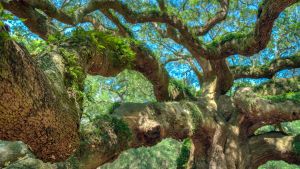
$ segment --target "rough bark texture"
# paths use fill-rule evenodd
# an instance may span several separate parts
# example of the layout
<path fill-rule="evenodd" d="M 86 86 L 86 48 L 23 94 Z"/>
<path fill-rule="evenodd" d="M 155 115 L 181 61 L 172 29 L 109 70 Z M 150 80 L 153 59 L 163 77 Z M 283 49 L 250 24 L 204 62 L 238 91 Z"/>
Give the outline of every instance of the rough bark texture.
<path fill-rule="evenodd" d="M 195 124 L 199 123 L 209 123 L 210 115 L 202 111 L 205 108 L 199 108 L 197 104 L 192 102 L 183 102 L 179 103 L 173 102 L 169 102 L 165 103 L 141 104 L 130 103 L 122 105 L 116 109 L 110 118 L 104 117 L 95 122 L 92 126 L 84 127 L 82 133 L 82 141 L 83 139 L 81 150 L 78 154 L 80 161 L 81 168 L 94 168 L 98 166 L 114 159 L 123 151 L 127 149 L 143 146 L 150 146 L 155 144 L 163 139 L 168 137 L 180 140 L 192 135 L 195 128 Z M 95 128 L 98 128 L 102 129 L 101 134 L 95 132 Z M 107 138 L 93 139 L 99 137 L 99 135 L 107 135 Z M 205 122 L 204 119 L 209 119 Z"/>
<path fill-rule="evenodd" d="M 299 147 L 299 145 L 300 141 L 299 136 L 289 136 L 279 133 L 268 133 L 262 135 L 251 137 L 249 141 L 250 149 L 251 166 L 248 167 L 252 169 L 256 169 L 259 165 L 263 164 L 269 160 L 271 156 L 273 160 L 283 160 L 290 163 L 300 164 L 299 148 L 297 151 L 296 146 L 297 143 Z"/>
<path fill-rule="evenodd" d="M 34 153 L 40 158 L 44 160 L 51 161 L 64 160 L 75 151 L 78 146 L 78 138 L 79 116 L 77 111 L 70 101 L 65 89 L 62 90 L 59 81 L 50 81 L 51 77 L 46 75 L 55 74 L 54 70 L 48 70 L 49 72 L 44 74 L 37 64 L 24 48 L 19 45 L 14 41 L 1 39 L 0 58 L 1 59 L 0 66 L 0 111 L 1 115 L 0 120 L 0 139 L 9 140 L 21 140 L 28 144 Z"/>

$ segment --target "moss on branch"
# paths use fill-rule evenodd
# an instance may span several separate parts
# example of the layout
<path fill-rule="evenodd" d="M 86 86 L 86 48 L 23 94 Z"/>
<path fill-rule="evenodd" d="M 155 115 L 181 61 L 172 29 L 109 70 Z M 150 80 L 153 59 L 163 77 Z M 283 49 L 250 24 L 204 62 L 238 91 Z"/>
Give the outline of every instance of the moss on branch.
<path fill-rule="evenodd" d="M 186 169 L 187 167 L 188 162 L 190 154 L 190 151 L 192 143 L 191 139 L 187 138 L 188 139 L 184 139 L 184 141 L 183 141 L 179 157 L 178 158 L 176 161 L 177 163 L 177 169 Z"/>
<path fill-rule="evenodd" d="M 292 101 L 296 103 L 300 103 L 300 92 L 290 92 L 286 93 L 277 95 L 270 95 L 264 96 L 262 97 L 270 100 L 271 100 L 275 102 L 282 102 L 287 100 Z"/>
<path fill-rule="evenodd" d="M 229 41 L 231 41 L 235 39 L 237 40 L 240 39 L 247 37 L 247 34 L 242 32 L 230 32 L 232 33 L 227 33 L 224 35 L 216 38 L 208 45 L 211 47 L 219 47 L 217 46 L 222 45 Z"/>
<path fill-rule="evenodd" d="M 110 62 L 116 67 L 123 67 L 130 68 L 130 67 L 132 63 L 135 59 L 135 54 L 131 49 L 130 45 L 132 42 L 132 40 L 127 38 L 122 38 L 118 36 L 112 34 L 108 32 L 102 32 L 93 30 L 91 31 L 86 31 L 82 29 L 76 29 L 72 34 L 71 38 L 72 42 L 81 45 L 91 48 L 102 55 L 104 55 L 109 58 Z"/>

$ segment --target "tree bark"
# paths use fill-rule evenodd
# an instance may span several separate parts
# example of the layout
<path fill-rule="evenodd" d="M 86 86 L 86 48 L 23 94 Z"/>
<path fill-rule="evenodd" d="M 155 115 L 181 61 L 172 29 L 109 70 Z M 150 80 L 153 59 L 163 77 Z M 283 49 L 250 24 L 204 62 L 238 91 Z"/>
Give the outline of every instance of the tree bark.
<path fill-rule="evenodd" d="M 79 145 L 79 136 L 78 132 L 79 122 L 79 114 L 74 103 L 68 95 L 64 86 L 62 76 L 59 71 L 54 62 L 59 62 L 59 58 L 55 56 L 49 56 L 49 62 L 44 64 L 48 64 L 47 70 L 42 71 L 37 64 L 25 49 L 15 42 L 8 39 L 1 39 L 0 44 L 0 115 L 0 139 L 9 140 L 21 140 L 28 144 L 34 153 L 40 158 L 47 161 L 53 161 L 64 160 L 74 152 Z"/>

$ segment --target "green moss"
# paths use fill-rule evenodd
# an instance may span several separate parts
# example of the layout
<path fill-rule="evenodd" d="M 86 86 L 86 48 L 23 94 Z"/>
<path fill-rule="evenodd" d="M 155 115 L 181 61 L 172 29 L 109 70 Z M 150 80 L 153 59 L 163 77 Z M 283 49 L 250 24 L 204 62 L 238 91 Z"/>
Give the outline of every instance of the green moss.
<path fill-rule="evenodd" d="M 293 148 L 293 151 L 298 154 L 300 154 L 300 135 L 296 135 L 298 136 L 295 136 L 295 138 L 292 144 Z"/>
<path fill-rule="evenodd" d="M 275 127 L 272 125 L 265 125 L 267 126 L 263 126 L 257 129 L 254 134 L 257 135 L 258 135 L 270 132 L 275 131 Z"/>
<path fill-rule="evenodd" d="M 197 125 L 201 124 L 201 122 L 203 119 L 203 115 L 201 111 L 198 106 L 194 103 L 184 101 L 180 101 L 181 105 L 190 111 L 191 115 L 192 128 L 192 132 L 195 132 L 195 129 L 197 129 Z"/>
<path fill-rule="evenodd" d="M 87 31 L 81 28 L 77 28 L 77 29 L 73 31 L 71 35 L 68 36 L 59 34 L 50 35 L 48 38 L 49 43 L 58 45 L 65 44 L 66 42 L 76 50 L 79 51 L 82 56 L 80 57 L 85 57 L 88 59 L 94 56 L 90 56 L 90 52 L 95 53 L 108 58 L 110 63 L 115 67 L 119 67 L 130 68 L 132 64 L 135 59 L 136 55 L 131 49 L 131 44 L 135 43 L 135 41 L 131 39 L 121 37 L 114 35 L 109 32 L 104 32 L 93 30 Z"/>
<path fill-rule="evenodd" d="M 4 44 L 2 44 L 6 41 L 11 39 L 11 38 L 7 32 L 1 31 L 1 26 L 0 29 L 0 50 L 2 50 Z"/>
<path fill-rule="evenodd" d="M 78 63 L 78 58 L 76 54 L 69 50 L 63 49 L 65 48 L 60 48 L 60 52 L 63 57 L 65 64 L 65 83 L 66 87 L 76 93 L 76 101 L 81 105 L 83 101 L 83 90 L 84 80 L 86 76 L 86 75 L 84 71 L 80 65 Z"/>
<path fill-rule="evenodd" d="M 198 93 L 197 93 L 196 89 L 190 86 L 187 86 L 182 80 L 170 79 L 169 83 L 170 83 L 169 87 L 169 91 L 177 90 L 181 93 L 187 96 L 189 98 L 187 99 L 196 100 L 196 97 Z"/>
<path fill-rule="evenodd" d="M 228 41 L 230 41 L 234 39 L 239 39 L 243 38 L 247 36 L 247 34 L 238 32 L 230 32 L 232 33 L 228 33 L 220 37 L 218 37 L 210 44 L 207 46 L 213 47 L 217 47 L 218 45 L 222 45 Z"/>
<path fill-rule="evenodd" d="M 110 114 L 114 113 L 115 110 L 119 107 L 120 107 L 121 103 L 119 102 L 114 102 L 108 109 L 108 113 Z"/>
<path fill-rule="evenodd" d="M 75 43 L 86 46 L 90 48 L 95 49 L 99 54 L 107 56 L 113 64 L 113 66 L 118 67 L 124 67 L 129 68 L 134 60 L 135 60 L 135 53 L 131 50 L 131 46 L 129 45 L 133 42 L 131 39 L 119 37 L 120 36 L 113 35 L 108 32 L 103 32 L 92 30 L 94 31 L 86 31 L 82 29 L 76 29 L 72 34 L 70 39 L 71 39 L 73 43 Z"/>
<path fill-rule="evenodd" d="M 191 146 L 192 142 L 191 139 L 185 139 L 183 142 L 181 149 L 180 155 L 179 156 L 176 161 L 177 163 L 177 169 L 183 169 L 187 168 L 188 161 L 189 159 Z"/>
<path fill-rule="evenodd" d="M 300 103 L 300 92 L 290 92 L 286 93 L 278 95 L 270 95 L 264 96 L 262 97 L 276 102 L 282 102 L 287 100 L 292 101 L 296 103 Z"/>
<path fill-rule="evenodd" d="M 281 160 L 282 161 L 269 161 L 263 165 L 262 165 L 257 169 L 300 169 L 300 166 L 299 165 L 291 164 L 290 164 L 286 162 Z"/>
<path fill-rule="evenodd" d="M 119 138 L 117 138 L 120 142 L 119 146 L 123 146 L 127 144 L 128 141 L 132 138 L 132 134 L 127 124 L 122 120 L 115 117 L 113 117 L 109 115 L 102 115 L 97 117 L 94 123 L 97 129 L 99 129 L 99 134 L 104 141 L 110 141 L 110 134 L 108 130 L 107 131 L 107 127 L 111 128 L 118 137 Z"/>

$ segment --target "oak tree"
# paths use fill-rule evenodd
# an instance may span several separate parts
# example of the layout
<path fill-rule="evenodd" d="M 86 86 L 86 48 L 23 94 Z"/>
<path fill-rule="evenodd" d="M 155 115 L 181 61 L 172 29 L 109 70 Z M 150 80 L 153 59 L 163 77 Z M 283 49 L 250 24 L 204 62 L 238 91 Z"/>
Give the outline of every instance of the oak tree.
<path fill-rule="evenodd" d="M 21 19 L 28 29 L 46 42 L 46 49 L 34 56 L 21 44 L 10 37 L 15 30 L 1 23 L 0 56 L 0 140 L 20 140 L 27 144 L 35 155 L 44 161 L 55 162 L 67 160 L 72 155 L 80 168 L 95 168 L 116 158 L 121 152 L 130 148 L 153 145 L 165 138 L 181 139 L 191 138 L 191 146 L 187 168 L 234 169 L 256 168 L 267 161 L 279 159 L 294 163 L 300 163 L 300 158 L 296 145 L 300 141 L 297 136 L 290 136 L 277 132 L 254 135 L 255 131 L 262 126 L 300 119 L 300 106 L 298 100 L 288 100 L 284 97 L 287 92 L 299 92 L 299 77 L 288 79 L 277 79 L 276 74 L 282 70 L 300 68 L 299 45 L 299 13 L 299 0 L 229 1 L 231 0 L 203 1 L 192 0 L 172 1 L 163 0 L 149 1 L 89 0 L 85 1 L 13 0 L 0 0 L 2 12 L 11 14 Z M 80 121 L 83 115 L 83 81 L 87 75 L 116 76 L 127 69 L 139 72 L 152 84 L 157 102 L 139 103 L 123 103 L 114 109 L 110 115 L 102 116 L 80 129 Z M 173 81 L 166 70 L 167 64 L 180 61 L 186 63 L 196 76 L 201 88 L 200 94 L 190 93 L 183 87 L 169 89 Z M 273 79 L 258 87 L 234 88 L 235 81 L 245 78 L 259 79 L 264 78 Z M 276 57 L 265 57 L 265 61 L 259 61 L 264 50 L 273 50 L 267 54 Z M 283 99 L 273 99 L 267 95 L 280 95 Z M 227 94 L 230 90 L 234 90 L 234 95 Z M 276 22 L 281 19 L 281 23 Z"/>

